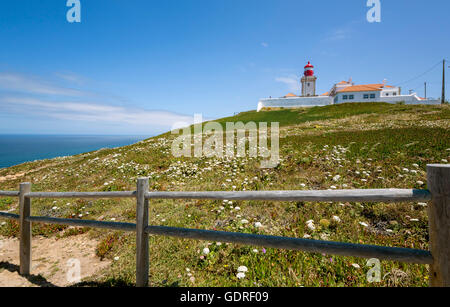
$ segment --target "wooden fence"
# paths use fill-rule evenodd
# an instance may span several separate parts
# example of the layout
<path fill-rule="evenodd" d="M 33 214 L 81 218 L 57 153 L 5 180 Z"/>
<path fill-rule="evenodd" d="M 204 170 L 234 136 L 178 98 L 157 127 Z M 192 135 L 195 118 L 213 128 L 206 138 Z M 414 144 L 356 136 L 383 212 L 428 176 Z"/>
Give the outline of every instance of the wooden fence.
<path fill-rule="evenodd" d="M 0 212 L 0 217 L 19 221 L 20 229 L 20 274 L 29 276 L 31 267 L 31 222 L 109 229 L 136 232 L 136 283 L 138 287 L 148 286 L 149 270 L 149 234 L 181 238 L 223 242 L 309 252 L 378 259 L 430 265 L 430 286 L 443 286 L 450 287 L 450 165 L 427 165 L 428 190 L 406 189 L 348 190 L 322 191 L 259 191 L 237 192 L 149 192 L 148 178 L 137 179 L 137 191 L 112 192 L 31 192 L 31 183 L 21 183 L 19 191 L 0 191 L 0 196 L 19 198 L 19 215 Z M 428 208 L 429 222 L 430 251 L 335 242 L 261 235 L 156 226 L 149 226 L 149 203 L 150 199 L 256 200 L 265 201 L 306 201 L 311 202 L 322 201 L 375 202 L 391 203 L 396 202 L 419 202 L 432 201 Z M 30 216 L 32 198 L 79 198 L 88 199 L 111 198 L 136 198 L 136 224 L 73 219 Z"/>

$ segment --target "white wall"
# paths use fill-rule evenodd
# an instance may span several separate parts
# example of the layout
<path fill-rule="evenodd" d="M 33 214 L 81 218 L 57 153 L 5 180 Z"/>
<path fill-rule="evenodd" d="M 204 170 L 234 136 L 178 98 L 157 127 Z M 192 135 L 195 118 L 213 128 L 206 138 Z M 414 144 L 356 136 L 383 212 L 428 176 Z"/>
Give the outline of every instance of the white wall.
<path fill-rule="evenodd" d="M 381 92 L 381 97 L 396 96 L 401 95 L 400 90 L 398 87 L 395 87 L 391 88 L 384 88 Z M 387 96 L 385 95 L 390 94 Z"/>
<path fill-rule="evenodd" d="M 258 108 L 257 111 L 259 112 L 262 108 L 275 107 L 295 108 L 302 107 L 307 107 L 324 106 L 333 104 L 333 98 L 328 96 L 317 96 L 313 97 L 303 97 L 283 98 L 279 98 L 261 99 L 258 104 Z"/>
<path fill-rule="evenodd" d="M 334 100 L 333 97 L 327 96 L 317 96 L 313 97 L 304 97 L 282 98 L 278 98 L 262 99 L 259 101 L 257 111 L 261 111 L 261 109 L 273 107 L 274 108 L 280 107 L 289 108 L 312 107 L 321 106 L 325 106 L 334 104 Z M 396 104 L 394 103 L 403 102 L 409 105 L 438 105 L 442 102 L 439 100 L 421 100 L 415 95 L 406 95 L 382 97 L 377 96 L 375 99 L 363 99 L 362 95 L 367 92 L 360 92 L 361 96 L 355 96 L 354 100 L 345 100 L 340 99 L 336 104 L 349 103 L 358 103 L 365 102 L 369 103 L 374 102 L 382 102 Z"/>
<path fill-rule="evenodd" d="M 336 95 L 337 99 L 338 100 L 334 100 L 334 103 L 339 104 L 343 103 L 360 102 L 373 102 L 377 100 L 380 96 L 380 91 L 369 91 L 367 92 L 349 92 L 339 93 Z M 355 99 L 350 99 L 344 100 L 343 97 L 344 95 L 348 96 L 353 95 Z M 365 94 L 369 95 L 369 99 L 364 99 Z M 374 94 L 376 98 L 370 98 L 370 94 Z"/>
<path fill-rule="evenodd" d="M 388 96 L 380 96 L 380 91 L 376 92 L 361 92 L 341 93 L 337 94 L 338 100 L 334 102 L 335 104 L 350 103 L 378 102 L 393 103 L 403 102 L 407 104 L 440 104 L 440 100 L 420 100 L 417 95 L 413 94 L 414 95 L 402 95 L 392 96 L 392 93 Z M 353 100 L 346 99 L 348 100 L 343 100 L 342 95 L 355 95 Z M 376 98 L 363 99 L 364 94 L 375 94 Z"/>
<path fill-rule="evenodd" d="M 395 96 L 383 97 L 379 98 L 377 102 L 396 103 L 404 101 L 406 103 L 404 104 L 413 105 L 437 105 L 441 104 L 441 100 L 421 100 L 415 95 L 405 95 L 403 96 Z"/>

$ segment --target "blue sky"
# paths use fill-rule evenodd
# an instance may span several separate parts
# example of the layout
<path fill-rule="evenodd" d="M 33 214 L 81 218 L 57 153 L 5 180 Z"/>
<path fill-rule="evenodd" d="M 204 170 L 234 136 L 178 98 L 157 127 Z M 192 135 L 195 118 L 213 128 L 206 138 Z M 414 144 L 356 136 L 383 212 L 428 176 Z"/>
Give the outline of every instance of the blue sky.
<path fill-rule="evenodd" d="M 327 92 L 335 82 L 352 78 L 355 83 L 377 83 L 387 78 L 389 84 L 401 86 L 404 93 L 411 89 L 423 96 L 423 82 L 428 81 L 428 96 L 440 97 L 441 65 L 423 76 L 419 76 L 444 58 L 450 59 L 450 42 L 448 38 L 450 2 L 446 0 L 423 1 L 413 0 L 381 0 L 381 23 L 368 23 L 366 0 L 318 1 L 294 0 L 137 0 L 130 1 L 108 0 L 81 0 L 81 23 L 69 23 L 66 19 L 66 0 L 0 0 L 0 133 L 79 134 L 134 134 L 151 135 L 168 130 L 174 122 L 190 120 L 194 113 L 202 113 L 205 118 L 216 118 L 232 115 L 237 112 L 255 109 L 259 98 L 281 96 L 293 91 L 298 93 L 298 79 L 308 59 L 314 64 L 320 93 Z"/>

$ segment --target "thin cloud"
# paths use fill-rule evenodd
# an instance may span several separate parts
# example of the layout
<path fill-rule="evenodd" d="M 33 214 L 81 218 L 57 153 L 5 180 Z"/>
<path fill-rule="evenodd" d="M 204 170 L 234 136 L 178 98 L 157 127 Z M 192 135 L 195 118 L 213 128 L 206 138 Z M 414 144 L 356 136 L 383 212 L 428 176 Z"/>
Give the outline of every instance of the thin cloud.
<path fill-rule="evenodd" d="M 269 47 L 269 44 L 265 42 L 262 42 L 261 45 L 262 47 L 267 48 Z"/>
<path fill-rule="evenodd" d="M 349 21 L 343 25 L 335 28 L 328 33 L 324 39 L 324 41 L 333 42 L 345 40 L 347 40 L 353 37 L 357 31 L 357 30 L 361 25 L 361 21 L 359 20 L 353 20 Z"/>
<path fill-rule="evenodd" d="M 350 35 L 351 31 L 343 29 L 336 29 L 338 30 L 334 30 L 326 39 L 326 40 L 331 41 L 337 41 L 346 39 L 350 37 Z"/>
<path fill-rule="evenodd" d="M 293 75 L 288 75 L 290 76 L 281 77 L 277 77 L 275 80 L 278 82 L 284 83 L 289 89 L 289 90 L 294 92 L 300 90 L 299 78 L 297 76 Z"/>
<path fill-rule="evenodd" d="M 86 103 L 66 101 L 51 101 L 33 98 L 19 97 L 10 97 L 0 97 L 0 104 L 3 108 L 15 113 L 17 112 L 31 114 L 35 114 L 41 117 L 48 117 L 72 121 L 103 122 L 125 123 L 131 125 L 140 126 L 145 125 L 149 126 L 170 127 L 179 122 L 183 122 L 191 124 L 194 121 L 192 117 L 171 112 L 156 110 L 147 110 L 143 109 L 99 104 L 86 102 Z"/>
<path fill-rule="evenodd" d="M 72 96 L 86 96 L 87 93 L 79 90 L 63 87 L 53 85 L 48 82 L 39 80 L 36 78 L 14 73 L 0 73 L 0 89 L 7 91 L 19 92 L 33 94 L 49 95 Z"/>
<path fill-rule="evenodd" d="M 68 82 L 73 83 L 80 85 L 84 84 L 86 79 L 76 74 L 69 72 L 58 72 L 60 73 L 55 73 L 56 76 L 61 79 Z"/>
<path fill-rule="evenodd" d="M 0 98 L 0 108 L 3 114 L 16 114 L 27 117 L 48 118 L 63 120 L 102 123 L 113 123 L 136 127 L 149 127 L 170 128 L 176 123 L 184 122 L 188 125 L 193 123 L 193 117 L 162 110 L 151 110 L 129 106 L 117 105 L 124 102 L 113 99 L 111 95 L 102 95 L 87 91 L 69 88 L 44 80 L 20 74 L 0 72 L 0 89 L 4 93 Z M 81 82 L 82 77 L 71 74 L 56 74 L 59 78 L 70 84 Z"/>

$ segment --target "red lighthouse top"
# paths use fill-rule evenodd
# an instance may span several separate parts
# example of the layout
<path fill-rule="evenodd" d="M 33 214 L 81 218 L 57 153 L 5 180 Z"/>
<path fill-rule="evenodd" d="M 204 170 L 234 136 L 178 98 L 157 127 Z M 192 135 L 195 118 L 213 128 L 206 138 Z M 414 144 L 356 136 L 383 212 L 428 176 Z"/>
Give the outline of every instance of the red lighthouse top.
<path fill-rule="evenodd" d="M 314 69 L 313 71 L 314 66 L 308 61 L 308 64 L 303 68 L 305 68 L 304 75 L 307 76 L 313 76 L 314 74 Z"/>

